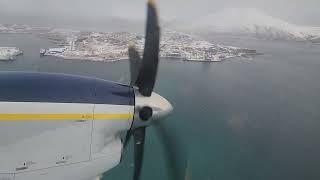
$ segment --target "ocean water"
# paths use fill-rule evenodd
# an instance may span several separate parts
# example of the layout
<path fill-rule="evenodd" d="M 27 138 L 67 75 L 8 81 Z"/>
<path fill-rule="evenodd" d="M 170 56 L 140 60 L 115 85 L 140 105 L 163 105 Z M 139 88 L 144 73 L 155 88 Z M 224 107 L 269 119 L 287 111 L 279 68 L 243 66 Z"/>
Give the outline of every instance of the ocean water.
<path fill-rule="evenodd" d="M 297 180 L 306 179 L 311 180 L 320 178 L 320 82 L 320 45 L 307 43 L 243 39 L 235 37 L 212 36 L 207 39 L 229 45 L 253 48 L 265 54 L 251 59 L 235 59 L 217 63 L 201 63 L 176 61 L 168 59 L 162 59 L 159 66 L 159 73 L 155 91 L 168 99 L 174 106 L 174 114 L 155 127 L 148 128 L 145 149 L 145 160 L 141 179 L 162 180 L 167 179 L 218 180 L 255 180 L 284 179 Z M 31 35 L 0 35 L 0 46 L 15 46 L 23 49 L 25 53 L 15 61 L 9 62 L 0 62 L 0 70 L 58 72 L 93 76 L 125 83 L 129 79 L 128 62 L 124 61 L 109 63 L 93 62 L 78 60 L 64 60 L 51 57 L 39 58 L 39 48 L 53 46 L 47 40 L 38 38 Z M 132 179 L 133 161 L 133 149 L 130 145 L 124 151 L 121 164 L 105 174 L 104 179 L 120 180 L 127 179 Z"/>

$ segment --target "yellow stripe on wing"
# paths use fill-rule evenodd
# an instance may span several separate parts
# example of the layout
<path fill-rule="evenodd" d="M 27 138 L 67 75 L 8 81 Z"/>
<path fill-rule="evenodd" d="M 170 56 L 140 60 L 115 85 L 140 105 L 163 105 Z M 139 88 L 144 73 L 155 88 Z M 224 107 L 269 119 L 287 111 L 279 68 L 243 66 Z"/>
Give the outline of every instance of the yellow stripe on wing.
<path fill-rule="evenodd" d="M 131 114 L 95 114 L 94 116 L 94 120 L 98 120 L 113 119 L 132 119 L 133 117 L 133 115 Z"/>
<path fill-rule="evenodd" d="M 90 114 L 0 114 L 0 121 L 56 121 L 77 120 L 123 120 L 127 120 L 133 117 L 133 115 L 131 114 L 94 114 L 96 115 Z"/>

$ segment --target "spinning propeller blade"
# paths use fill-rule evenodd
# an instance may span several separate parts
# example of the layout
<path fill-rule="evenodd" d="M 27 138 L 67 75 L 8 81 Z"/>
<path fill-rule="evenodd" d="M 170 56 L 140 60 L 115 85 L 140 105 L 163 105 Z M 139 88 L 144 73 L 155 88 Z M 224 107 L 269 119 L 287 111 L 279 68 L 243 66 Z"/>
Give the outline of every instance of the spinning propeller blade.
<path fill-rule="evenodd" d="M 129 54 L 130 72 L 130 85 L 132 86 L 136 86 L 136 83 L 139 73 L 142 62 L 142 61 L 137 50 L 136 49 L 134 44 L 129 44 L 129 48 L 128 49 Z"/>
<path fill-rule="evenodd" d="M 175 180 L 180 179 L 179 176 L 178 171 L 177 158 L 176 158 L 178 154 L 175 141 L 177 139 L 173 136 L 171 135 L 161 122 L 158 123 L 155 123 L 153 127 L 155 128 L 159 141 L 163 149 L 164 154 L 164 158 L 166 163 L 167 172 L 169 176 L 170 180 Z"/>
<path fill-rule="evenodd" d="M 134 136 L 134 173 L 133 180 L 139 180 L 143 163 L 145 136 L 146 127 L 151 125 L 155 120 L 165 118 L 173 109 L 170 103 L 164 98 L 153 92 L 157 74 L 159 59 L 160 30 L 158 19 L 157 11 L 153 0 L 149 0 L 147 6 L 147 15 L 146 30 L 144 51 L 142 60 L 139 55 L 139 54 L 134 45 L 130 44 L 128 50 L 129 54 L 130 70 L 131 78 L 130 85 L 134 87 L 136 91 L 135 110 L 135 114 L 133 124 L 131 128 L 127 133 L 124 144 L 124 147 L 126 147 L 132 135 Z"/>
<path fill-rule="evenodd" d="M 148 2 L 147 11 L 146 34 L 145 39 L 145 43 L 143 57 L 140 71 L 136 80 L 136 85 L 138 88 L 140 93 L 144 96 L 151 96 L 151 94 L 153 90 L 156 78 L 158 66 L 159 56 L 160 30 L 158 22 L 157 10 L 156 9 L 155 4 L 153 0 L 149 0 Z"/>
<path fill-rule="evenodd" d="M 145 138 L 145 127 L 139 127 L 141 128 L 136 129 L 133 134 L 134 136 L 134 173 L 133 180 L 139 180 L 140 178 L 141 170 L 143 163 L 144 144 Z"/>

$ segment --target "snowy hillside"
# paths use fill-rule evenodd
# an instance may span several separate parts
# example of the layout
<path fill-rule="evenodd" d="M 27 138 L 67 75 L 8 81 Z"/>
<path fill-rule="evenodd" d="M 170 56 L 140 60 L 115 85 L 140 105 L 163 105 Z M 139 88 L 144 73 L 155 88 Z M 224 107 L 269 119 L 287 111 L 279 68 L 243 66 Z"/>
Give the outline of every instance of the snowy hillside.
<path fill-rule="evenodd" d="M 28 33 L 32 30 L 30 26 L 26 25 L 22 25 L 14 24 L 11 25 L 5 24 L 6 25 L 0 24 L 0 33 Z"/>
<path fill-rule="evenodd" d="M 302 41 L 306 40 L 316 42 L 320 42 L 320 27 L 312 27 L 300 26 L 293 24 L 291 24 L 285 21 L 265 14 L 255 9 L 243 9 L 229 8 L 220 12 L 214 13 L 202 18 L 195 21 L 184 28 L 186 30 L 195 32 L 212 33 L 210 32 L 224 33 L 247 34 L 253 35 L 260 38 L 267 39 L 278 39 L 293 40 Z"/>

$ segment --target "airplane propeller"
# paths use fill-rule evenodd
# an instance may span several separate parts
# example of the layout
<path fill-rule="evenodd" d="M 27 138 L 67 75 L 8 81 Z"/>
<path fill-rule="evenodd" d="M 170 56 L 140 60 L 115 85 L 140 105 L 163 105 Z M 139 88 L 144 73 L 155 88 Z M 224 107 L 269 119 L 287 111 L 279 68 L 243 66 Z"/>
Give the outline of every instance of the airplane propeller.
<path fill-rule="evenodd" d="M 132 127 L 127 133 L 124 144 L 125 148 L 133 134 L 134 140 L 134 171 L 133 180 L 139 180 L 143 163 L 144 147 L 145 141 L 146 127 L 152 125 L 150 124 L 155 122 L 152 120 L 160 119 L 164 117 L 172 111 L 172 107 L 169 102 L 160 96 L 153 92 L 154 87 L 158 70 L 159 56 L 160 32 L 157 11 L 153 0 L 149 0 L 147 6 L 147 13 L 146 30 L 144 50 L 142 60 L 134 44 L 130 44 L 128 49 L 130 66 L 130 74 L 131 76 L 130 85 L 134 87 L 137 92 L 139 98 L 144 100 L 149 103 L 145 104 L 142 106 L 137 106 L 137 97 L 136 100 L 135 114 Z M 165 111 L 160 111 L 158 107 L 151 105 L 155 101 L 161 104 Z"/>
<path fill-rule="evenodd" d="M 137 86 L 139 91 L 143 96 L 150 97 L 153 90 L 157 73 L 158 68 L 159 56 L 160 30 L 157 13 L 156 9 L 155 4 L 152 0 L 148 0 L 148 5 L 146 29 L 145 43 L 142 61 L 139 54 L 133 45 L 129 45 L 129 53 L 131 76 L 131 85 Z"/>

